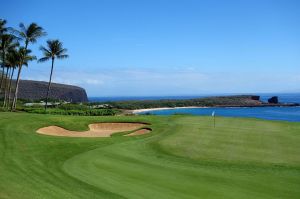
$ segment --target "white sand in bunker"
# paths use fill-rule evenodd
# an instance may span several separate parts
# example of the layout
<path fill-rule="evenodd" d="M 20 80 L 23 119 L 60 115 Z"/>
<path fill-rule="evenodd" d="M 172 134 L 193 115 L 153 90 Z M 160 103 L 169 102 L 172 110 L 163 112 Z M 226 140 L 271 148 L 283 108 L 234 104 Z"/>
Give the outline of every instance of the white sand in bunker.
<path fill-rule="evenodd" d="M 138 123 L 93 123 L 95 124 L 91 124 L 88 126 L 90 130 L 86 131 L 72 131 L 56 126 L 50 126 L 41 128 L 37 130 L 37 133 L 47 135 L 57 136 L 76 137 L 110 137 L 112 133 L 131 131 L 144 127 L 148 124 Z M 139 130 L 135 131 L 138 132 Z"/>

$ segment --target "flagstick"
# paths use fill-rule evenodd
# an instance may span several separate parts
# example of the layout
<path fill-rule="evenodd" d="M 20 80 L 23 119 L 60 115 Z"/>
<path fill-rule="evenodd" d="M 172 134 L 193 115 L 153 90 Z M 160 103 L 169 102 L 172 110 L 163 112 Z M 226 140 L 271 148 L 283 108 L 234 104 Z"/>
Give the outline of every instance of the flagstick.
<path fill-rule="evenodd" d="M 214 129 L 215 127 L 215 114 L 214 116 Z"/>
<path fill-rule="evenodd" d="M 213 111 L 212 114 L 213 119 L 214 121 L 213 120 L 214 124 L 214 129 L 215 127 L 215 111 Z"/>

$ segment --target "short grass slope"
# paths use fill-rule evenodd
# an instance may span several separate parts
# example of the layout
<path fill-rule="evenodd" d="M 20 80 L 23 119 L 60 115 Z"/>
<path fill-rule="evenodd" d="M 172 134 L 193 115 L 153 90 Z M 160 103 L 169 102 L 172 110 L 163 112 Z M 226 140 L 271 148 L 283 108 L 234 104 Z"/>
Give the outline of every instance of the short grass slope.
<path fill-rule="evenodd" d="M 300 198 L 300 123 L 267 121 L 252 119 L 224 118 L 217 118 L 215 129 L 210 117 L 184 116 L 141 116 L 119 117 L 89 117 L 44 115 L 20 113 L 0 113 L 0 198 L 162 198 L 249 199 Z M 143 122 L 150 123 L 151 133 L 138 136 L 125 136 L 121 133 L 105 138 L 91 138 L 57 137 L 37 134 L 36 130 L 43 127 L 52 125 L 59 126 L 75 131 L 83 131 L 88 130 L 88 124 L 99 122 Z"/>

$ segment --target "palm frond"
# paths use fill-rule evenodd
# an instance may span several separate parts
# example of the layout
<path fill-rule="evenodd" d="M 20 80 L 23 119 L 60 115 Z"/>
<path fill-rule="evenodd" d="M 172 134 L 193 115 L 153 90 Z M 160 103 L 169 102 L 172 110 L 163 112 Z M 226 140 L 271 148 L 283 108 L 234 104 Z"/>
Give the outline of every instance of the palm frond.
<path fill-rule="evenodd" d="M 57 55 L 61 55 L 66 53 L 67 51 L 68 50 L 64 48 L 60 50 L 59 50 L 57 54 Z"/>
<path fill-rule="evenodd" d="M 32 23 L 28 26 L 27 31 L 27 35 L 30 41 L 32 42 L 36 42 L 37 38 L 41 37 L 46 35 L 46 33 L 43 28 L 39 26 L 35 23 Z"/>
<path fill-rule="evenodd" d="M 18 62 L 20 58 L 18 55 L 18 51 L 15 49 L 11 49 L 13 50 L 10 50 L 6 57 L 6 65 L 12 68 L 15 68 L 18 64 Z"/>
<path fill-rule="evenodd" d="M 25 35 L 24 34 L 24 33 L 20 31 L 15 29 L 11 29 L 10 32 L 13 36 L 14 35 L 15 38 L 17 38 L 15 39 L 19 41 L 24 40 Z"/>
<path fill-rule="evenodd" d="M 6 53 L 11 50 L 15 48 L 19 45 L 16 41 L 14 36 L 10 34 L 3 34 L 2 36 L 1 34 L 1 39 L 0 48 L 2 52 Z"/>
<path fill-rule="evenodd" d="M 44 57 L 55 58 L 55 57 L 59 59 L 63 59 L 68 57 L 67 53 L 66 55 L 67 49 L 63 48 L 63 43 L 56 39 L 54 40 L 47 40 L 47 48 L 42 46 L 40 48 L 44 55 Z"/>
<path fill-rule="evenodd" d="M 41 58 L 37 61 L 40 63 L 48 61 L 50 58 L 51 57 L 44 57 L 42 58 Z"/>
<path fill-rule="evenodd" d="M 2 34 L 6 32 L 7 32 L 7 28 L 5 26 L 7 22 L 6 20 L 0 19 L 0 34 Z"/>
<path fill-rule="evenodd" d="M 27 59 L 31 61 L 36 60 L 37 60 L 37 57 L 35 56 L 28 56 Z"/>
<path fill-rule="evenodd" d="M 43 46 L 42 47 L 41 45 L 39 49 L 44 53 L 46 53 L 51 54 L 51 53 L 48 49 Z"/>
<path fill-rule="evenodd" d="M 25 25 L 23 24 L 25 23 L 21 23 L 20 22 L 19 27 L 21 30 L 20 32 L 26 33 L 27 31 L 27 29 Z"/>
<path fill-rule="evenodd" d="M 70 56 L 65 54 L 63 55 L 58 55 L 57 58 L 60 59 L 64 59 L 69 57 Z"/>
<path fill-rule="evenodd" d="M 36 56 L 34 56 L 30 55 L 31 51 L 32 50 L 26 49 L 24 48 L 26 47 L 19 47 L 18 52 L 17 50 L 17 55 L 18 61 L 17 61 L 19 66 L 25 65 L 26 66 L 27 66 L 29 61 L 31 61 L 36 60 Z"/>
<path fill-rule="evenodd" d="M 20 31 L 16 32 L 18 33 L 17 35 L 24 40 L 27 45 L 29 42 L 34 43 L 38 40 L 37 39 L 41 37 L 46 35 L 46 33 L 43 28 L 39 26 L 35 23 L 31 23 L 27 28 L 23 23 L 20 23 L 19 28 L 20 26 Z"/>

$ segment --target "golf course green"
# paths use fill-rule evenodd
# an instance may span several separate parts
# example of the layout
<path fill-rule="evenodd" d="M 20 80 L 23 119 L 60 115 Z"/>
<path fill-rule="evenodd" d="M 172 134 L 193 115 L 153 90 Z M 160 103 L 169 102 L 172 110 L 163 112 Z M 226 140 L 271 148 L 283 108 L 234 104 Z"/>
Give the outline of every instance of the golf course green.
<path fill-rule="evenodd" d="M 23 113 L 12 113 L 2 112 L 0 116 L 0 198 L 52 198 L 141 198 L 145 199 L 149 198 L 162 199 L 166 198 L 242 199 L 300 199 L 300 123 L 294 122 L 283 122 L 254 119 L 217 117 L 215 129 L 211 117 L 182 115 L 166 116 L 112 116 L 103 117 L 47 115 Z M 152 129 L 152 133 L 136 136 L 122 136 L 126 133 L 116 133 L 111 137 L 101 138 L 58 137 L 38 134 L 37 129 L 52 125 L 60 126 L 69 130 L 80 131 L 87 130 L 89 124 L 98 122 L 138 122 L 149 123 L 148 127 Z"/>

